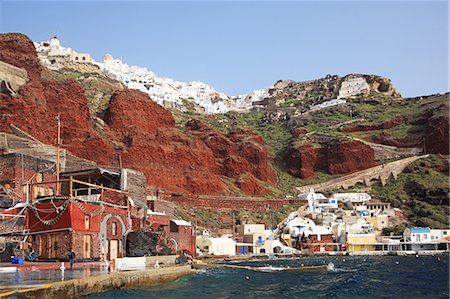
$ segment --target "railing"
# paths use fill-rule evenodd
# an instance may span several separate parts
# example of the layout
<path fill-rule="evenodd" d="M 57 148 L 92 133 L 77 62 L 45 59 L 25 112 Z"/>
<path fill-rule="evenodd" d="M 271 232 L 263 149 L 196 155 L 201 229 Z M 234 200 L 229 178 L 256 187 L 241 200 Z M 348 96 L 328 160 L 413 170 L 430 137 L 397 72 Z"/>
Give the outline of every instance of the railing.
<path fill-rule="evenodd" d="M 20 186 L 27 186 L 27 200 L 35 198 L 33 188 L 29 188 L 38 185 L 46 185 L 55 184 L 57 190 L 61 190 L 60 186 L 63 183 L 69 183 L 69 192 L 68 196 L 73 199 L 77 194 L 78 190 L 88 190 L 88 195 L 90 192 L 89 190 L 101 190 L 101 199 L 104 191 L 109 191 L 121 194 L 128 194 L 128 192 L 107 187 L 105 187 L 102 185 L 98 185 L 89 183 L 75 179 L 70 175 L 69 179 L 65 179 L 46 181 L 33 183 L 23 184 Z M 74 183 L 85 186 L 87 186 L 90 188 L 83 188 L 73 189 Z M 57 196 L 61 194 L 56 194 Z M 28 192 L 31 191 L 31 194 Z"/>

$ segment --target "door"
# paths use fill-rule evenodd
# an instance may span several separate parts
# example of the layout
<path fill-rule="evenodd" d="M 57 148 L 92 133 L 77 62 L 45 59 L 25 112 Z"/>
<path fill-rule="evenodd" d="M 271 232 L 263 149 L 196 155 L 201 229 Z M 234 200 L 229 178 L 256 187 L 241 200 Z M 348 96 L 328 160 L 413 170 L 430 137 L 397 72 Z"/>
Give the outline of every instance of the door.
<path fill-rule="evenodd" d="M 45 257 L 49 257 L 48 244 L 48 242 L 47 235 L 43 234 L 39 236 L 39 243 L 38 252 L 38 256 Z"/>
<path fill-rule="evenodd" d="M 59 239 L 57 235 L 50 235 L 50 248 L 49 252 L 50 254 L 49 258 L 60 258 L 59 253 L 59 249 L 60 245 L 58 241 Z"/>
<path fill-rule="evenodd" d="M 110 240 L 110 247 L 109 245 L 110 251 L 110 260 L 116 259 L 118 256 L 118 240 Z"/>
<path fill-rule="evenodd" d="M 83 258 L 91 258 L 91 244 L 92 236 L 90 235 L 83 235 Z"/>

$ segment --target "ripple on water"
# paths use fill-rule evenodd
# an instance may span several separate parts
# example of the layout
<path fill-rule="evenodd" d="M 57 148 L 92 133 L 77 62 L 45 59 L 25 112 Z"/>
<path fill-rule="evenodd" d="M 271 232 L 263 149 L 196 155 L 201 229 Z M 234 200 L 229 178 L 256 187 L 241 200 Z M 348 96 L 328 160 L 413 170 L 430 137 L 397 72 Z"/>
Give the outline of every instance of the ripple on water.
<path fill-rule="evenodd" d="M 255 267 L 267 266 L 280 267 L 297 267 L 301 264 L 310 265 L 320 265 L 334 262 L 336 271 L 330 272 L 255 272 L 242 269 L 214 268 L 200 271 L 197 275 L 190 276 L 171 283 L 156 287 L 127 290 L 117 290 L 95 295 L 86 296 L 90 298 L 212 298 L 382 298 L 398 297 L 403 298 L 449 298 L 449 282 L 448 257 L 440 257 L 441 261 L 434 257 L 421 257 L 417 259 L 413 257 L 345 257 L 345 262 L 343 257 L 315 257 L 298 259 L 248 262 L 238 263 L 242 265 L 247 265 Z"/>

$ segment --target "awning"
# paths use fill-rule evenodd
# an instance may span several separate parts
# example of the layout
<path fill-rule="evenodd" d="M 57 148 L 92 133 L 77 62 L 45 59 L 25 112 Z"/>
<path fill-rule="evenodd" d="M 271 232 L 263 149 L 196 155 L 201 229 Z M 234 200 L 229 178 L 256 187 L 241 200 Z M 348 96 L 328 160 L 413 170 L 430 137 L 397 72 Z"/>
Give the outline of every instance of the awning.
<path fill-rule="evenodd" d="M 191 223 L 188 222 L 184 220 L 171 219 L 171 221 L 172 221 L 178 226 L 191 226 Z"/>

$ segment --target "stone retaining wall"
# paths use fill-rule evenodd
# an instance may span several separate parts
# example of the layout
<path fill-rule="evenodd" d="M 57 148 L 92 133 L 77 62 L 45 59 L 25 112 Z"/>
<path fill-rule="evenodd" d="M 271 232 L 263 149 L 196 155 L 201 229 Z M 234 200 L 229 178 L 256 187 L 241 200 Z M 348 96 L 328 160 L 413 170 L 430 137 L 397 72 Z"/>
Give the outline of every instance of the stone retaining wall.
<path fill-rule="evenodd" d="M 303 203 L 304 201 L 296 199 L 270 199 L 262 198 L 218 197 L 201 197 L 193 198 L 181 196 L 173 196 L 173 197 L 164 198 L 169 201 L 174 202 L 183 206 L 188 207 L 204 208 L 215 209 L 224 211 L 244 209 L 250 211 L 263 212 L 269 209 L 274 209 L 281 208 L 287 205 Z"/>

